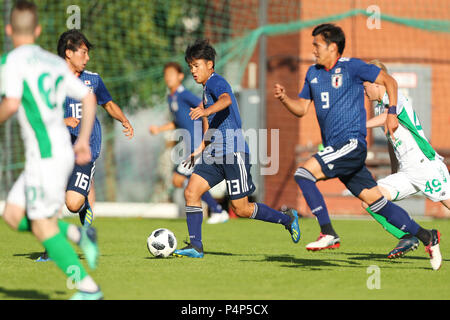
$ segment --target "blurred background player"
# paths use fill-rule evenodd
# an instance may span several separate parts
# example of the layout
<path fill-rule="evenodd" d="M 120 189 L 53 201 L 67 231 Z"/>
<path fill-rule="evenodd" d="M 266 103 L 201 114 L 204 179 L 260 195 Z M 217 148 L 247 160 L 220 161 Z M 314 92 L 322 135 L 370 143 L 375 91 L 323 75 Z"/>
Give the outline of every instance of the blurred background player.
<path fill-rule="evenodd" d="M 193 121 L 189 115 L 191 108 L 196 108 L 202 104 L 201 100 L 182 85 L 184 75 L 181 65 L 175 62 L 168 62 L 164 67 L 164 79 L 169 91 L 168 100 L 169 109 L 172 115 L 173 121 L 160 126 L 151 125 L 149 128 L 151 134 L 156 135 L 162 132 L 178 129 L 182 129 L 186 130 L 183 135 L 184 155 L 188 155 L 194 152 L 201 142 L 203 137 L 202 130 L 202 122 L 200 119 Z M 223 223 L 229 220 L 228 214 L 216 200 L 212 196 L 208 190 L 202 196 L 202 200 L 207 204 L 211 211 L 211 216 L 207 221 L 208 224 L 212 224 Z M 193 168 L 187 170 L 181 163 L 175 166 L 172 178 L 173 186 L 177 188 L 184 188 L 187 184 L 187 180 L 192 174 Z"/>
<path fill-rule="evenodd" d="M 185 190 L 186 210 L 186 217 L 190 241 L 185 248 L 175 250 L 174 255 L 195 258 L 200 258 L 204 257 L 201 229 L 203 217 L 201 202 L 201 196 L 210 189 L 225 179 L 233 211 L 239 216 L 283 225 L 290 232 L 292 240 L 296 243 L 300 240 L 300 234 L 297 211 L 290 209 L 283 213 L 275 210 L 261 203 L 250 203 L 247 197 L 255 191 L 250 172 L 250 166 L 249 149 L 242 133 L 241 120 L 236 99 L 228 82 L 214 71 L 216 51 L 207 40 L 198 40 L 193 44 L 188 46 L 185 55 L 185 59 L 189 66 L 194 79 L 198 83 L 203 85 L 203 104 L 196 108 L 191 109 L 190 116 L 192 120 L 203 119 L 203 123 L 207 128 L 201 145 L 183 164 L 190 168 L 195 164 L 194 171 Z M 201 159 L 196 165 L 197 159 Z"/>
<path fill-rule="evenodd" d="M 67 182 L 75 161 L 80 165 L 90 161 L 89 137 L 93 126 L 95 114 L 95 97 L 82 82 L 72 74 L 63 60 L 34 44 L 35 40 L 41 33 L 41 28 L 38 22 L 37 9 L 35 5 L 26 1 L 18 1 L 12 9 L 10 23 L 6 28 L 6 32 L 11 38 L 15 49 L 1 58 L 0 92 L 4 98 L 0 105 L 0 124 L 17 112 L 25 149 L 25 168 L 13 186 L 8 195 L 3 217 L 7 224 L 16 231 L 31 231 L 42 244 L 55 264 L 72 280 L 74 267 L 79 275 L 76 285 L 79 290 L 71 299 L 102 299 L 103 295 L 98 286 L 85 270 L 78 257 L 66 238 L 78 244 L 82 249 L 91 268 L 96 268 L 98 253 L 95 230 L 91 228 L 80 228 L 59 220 L 58 215 L 63 205 Z M 70 137 L 64 123 L 62 106 L 67 95 L 82 101 L 85 118 L 79 133 L 79 137 L 72 149 L 70 142 Z"/>
<path fill-rule="evenodd" d="M 332 24 L 322 24 L 313 29 L 313 53 L 317 62 L 308 69 L 304 85 L 297 99 L 292 99 L 287 96 L 285 88 L 279 84 L 275 84 L 275 95 L 290 112 L 299 117 L 305 116 L 313 100 L 321 132 L 324 150 L 315 154 L 298 168 L 294 176 L 312 213 L 317 217 L 321 231 L 317 240 L 306 245 L 306 249 L 314 251 L 340 247 L 340 239 L 332 225 L 324 199 L 316 184 L 320 180 L 325 180 L 338 177 L 353 195 L 368 204 L 371 211 L 384 216 L 389 223 L 416 236 L 426 247 L 433 270 L 440 269 L 442 259 L 439 247 L 440 235 L 437 230 L 427 230 L 418 225 L 407 212 L 384 197 L 377 186 L 376 182 L 365 165 L 367 152 L 366 137 L 366 114 L 364 104 L 364 91 L 363 82 L 372 82 L 383 85 L 389 98 L 390 104 L 385 124 L 387 131 L 391 134 L 399 127 L 396 113 L 397 97 L 397 83 L 391 76 L 376 66 L 367 64 L 359 59 L 341 57 L 345 47 L 345 36 L 341 28 Z"/>
<path fill-rule="evenodd" d="M 439 201 L 450 210 L 450 177 L 446 166 L 443 161 L 444 158 L 435 151 L 426 137 L 421 124 L 408 98 L 406 98 L 399 89 L 397 106 L 395 111 L 399 120 L 399 127 L 394 133 L 394 141 L 388 133 L 387 138 L 394 151 L 394 158 L 390 159 L 397 164 L 391 166 L 398 169 L 390 175 L 377 181 L 380 191 L 387 200 L 398 201 L 409 197 L 420 191 L 430 200 L 435 202 Z M 383 85 L 369 82 L 364 82 L 365 93 L 369 100 L 378 103 L 375 107 L 375 117 L 367 121 L 367 128 L 380 127 L 384 125 L 387 114 L 386 106 L 390 105 L 386 89 Z M 385 218 L 373 212 L 369 209 L 369 213 L 379 222 L 383 225 L 385 229 L 400 240 L 396 247 L 388 254 L 388 258 L 400 257 L 409 251 L 417 248 L 419 244 L 418 239 L 412 235 L 403 231 L 388 223 Z M 377 66 L 387 73 L 386 65 L 377 60 L 368 62 Z M 363 207 L 368 208 L 365 202 Z"/>
<path fill-rule="evenodd" d="M 64 59 L 72 73 L 80 79 L 95 95 L 97 100 L 97 104 L 103 106 L 110 116 L 122 123 L 125 135 L 131 139 L 134 133 L 133 128 L 119 106 L 113 102 L 111 97 L 100 76 L 96 73 L 85 70 L 87 64 L 90 59 L 89 55 L 89 51 L 93 46 L 88 40 L 80 31 L 75 29 L 64 32 L 59 38 L 57 50 L 59 56 Z M 73 213 L 78 213 L 81 224 L 88 226 L 93 222 L 93 211 L 88 196 L 91 190 L 94 190 L 93 186 L 95 167 L 95 162 L 100 154 L 101 148 L 101 126 L 99 120 L 95 116 L 95 122 L 90 139 L 90 143 L 92 158 L 89 163 L 82 165 L 75 165 L 67 186 L 66 199 L 65 203 L 69 211 Z M 67 97 L 65 103 L 65 108 L 64 121 L 68 128 L 71 135 L 72 145 L 78 137 L 82 116 L 82 104 L 79 100 Z M 36 261 L 47 261 L 49 256 L 45 253 Z"/>

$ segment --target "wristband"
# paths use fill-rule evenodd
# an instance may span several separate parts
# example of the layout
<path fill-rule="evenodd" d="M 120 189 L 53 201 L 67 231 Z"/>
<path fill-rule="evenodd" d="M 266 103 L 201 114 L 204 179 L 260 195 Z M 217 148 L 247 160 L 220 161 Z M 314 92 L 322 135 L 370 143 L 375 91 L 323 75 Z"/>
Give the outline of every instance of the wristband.
<path fill-rule="evenodd" d="M 389 106 L 388 110 L 388 114 L 397 114 L 397 109 L 396 111 L 397 107 L 395 106 Z"/>

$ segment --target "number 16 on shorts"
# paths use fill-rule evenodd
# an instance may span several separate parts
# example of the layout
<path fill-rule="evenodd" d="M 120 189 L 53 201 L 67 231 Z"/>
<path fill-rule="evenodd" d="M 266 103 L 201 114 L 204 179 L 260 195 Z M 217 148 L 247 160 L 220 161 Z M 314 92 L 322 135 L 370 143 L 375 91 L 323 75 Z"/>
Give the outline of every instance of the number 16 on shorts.
<path fill-rule="evenodd" d="M 95 161 L 90 163 L 83 166 L 75 165 L 74 169 L 69 180 L 67 190 L 71 190 L 87 196 L 89 192 L 91 184 L 91 180 L 93 177 L 95 170 Z"/>

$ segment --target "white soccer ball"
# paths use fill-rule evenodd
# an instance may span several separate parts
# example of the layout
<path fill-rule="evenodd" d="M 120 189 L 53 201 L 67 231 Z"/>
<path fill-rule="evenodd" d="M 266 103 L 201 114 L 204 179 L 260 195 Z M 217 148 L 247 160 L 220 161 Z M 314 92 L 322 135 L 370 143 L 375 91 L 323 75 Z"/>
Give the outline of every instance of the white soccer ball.
<path fill-rule="evenodd" d="M 165 228 L 160 228 L 153 231 L 149 236 L 147 240 L 147 246 L 150 253 L 156 257 L 167 257 L 172 254 L 175 250 L 177 246 L 177 241 L 175 236 L 173 232 Z"/>

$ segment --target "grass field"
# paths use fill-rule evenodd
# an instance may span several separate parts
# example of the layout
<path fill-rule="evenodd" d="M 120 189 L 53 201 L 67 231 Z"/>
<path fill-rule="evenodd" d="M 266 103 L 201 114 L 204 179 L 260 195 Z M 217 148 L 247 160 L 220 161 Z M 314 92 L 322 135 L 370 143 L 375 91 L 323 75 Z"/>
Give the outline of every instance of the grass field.
<path fill-rule="evenodd" d="M 90 273 L 101 286 L 106 299 L 171 300 L 285 300 L 318 299 L 450 299 L 450 247 L 449 242 L 450 220 L 422 221 L 421 225 L 427 228 L 437 228 L 442 232 L 441 249 L 444 260 L 440 271 L 433 271 L 422 243 L 419 249 L 398 260 L 387 260 L 386 255 L 398 242 L 372 220 L 335 220 L 334 225 L 341 238 L 341 247 L 337 250 L 322 252 L 306 252 L 305 245 L 316 238 L 319 232 L 317 222 L 312 219 L 300 219 L 302 237 L 299 244 L 293 244 L 287 231 L 282 226 L 243 219 L 234 219 L 222 225 L 203 225 L 205 259 L 171 258 L 164 259 L 151 257 L 146 246 L 146 238 L 155 228 L 164 227 L 172 230 L 178 238 L 178 247 L 184 246 L 183 241 L 188 236 L 185 220 L 98 218 L 94 224 L 98 231 L 101 255 L 98 269 Z M 66 277 L 52 262 L 40 263 L 34 262 L 42 250 L 41 245 L 29 234 L 21 234 L 11 231 L 1 219 L 0 226 L 0 299 L 67 299 L 75 292 L 66 288 Z M 379 267 L 379 289 L 368 289 L 368 278 L 373 276 L 370 266 Z M 77 224 L 77 219 L 66 219 Z"/>

